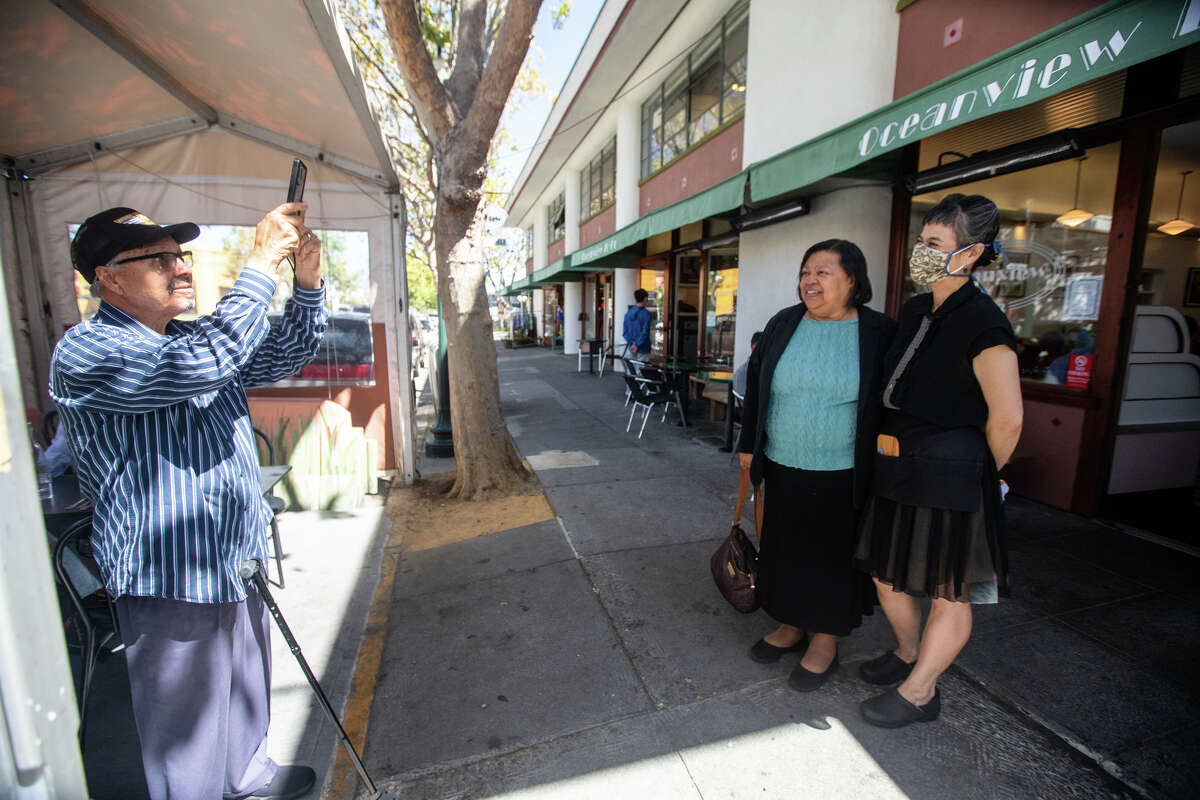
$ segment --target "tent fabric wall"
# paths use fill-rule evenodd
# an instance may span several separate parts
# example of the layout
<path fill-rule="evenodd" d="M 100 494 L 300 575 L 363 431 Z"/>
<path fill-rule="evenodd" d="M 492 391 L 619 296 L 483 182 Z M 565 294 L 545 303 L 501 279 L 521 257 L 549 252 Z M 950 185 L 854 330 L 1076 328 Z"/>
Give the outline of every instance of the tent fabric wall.
<path fill-rule="evenodd" d="M 78 165 L 42 175 L 32 181 L 34 203 L 37 210 L 43 278 L 55 331 L 80 321 L 75 301 L 74 272 L 69 259 L 69 226 L 104 208 L 123 205 L 135 208 L 162 224 L 191 220 L 202 225 L 255 225 L 264 213 L 283 201 L 290 173 L 291 155 L 219 130 L 209 130 L 116 155 L 106 155 L 84 170 Z M 391 282 L 390 219 L 387 194 L 378 187 L 347 184 L 345 174 L 315 164 L 310 166 L 305 198 L 310 207 L 305 224 L 312 228 L 368 231 L 373 317 L 382 321 L 385 311 L 381 304 L 380 284 Z M 274 177 L 240 177 L 244 166 L 246 172 Z"/>

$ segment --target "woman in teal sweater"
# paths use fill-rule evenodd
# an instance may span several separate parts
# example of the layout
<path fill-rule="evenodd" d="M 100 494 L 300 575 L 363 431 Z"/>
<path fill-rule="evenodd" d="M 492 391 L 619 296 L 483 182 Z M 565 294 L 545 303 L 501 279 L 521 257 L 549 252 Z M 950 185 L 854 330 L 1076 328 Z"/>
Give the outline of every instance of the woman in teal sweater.
<path fill-rule="evenodd" d="M 765 510 L 757 584 L 760 604 L 780 625 L 750 649 L 752 660 L 771 664 L 790 651 L 805 653 L 788 681 L 795 690 L 808 691 L 819 688 L 837 667 L 837 637 L 849 634 L 874 605 L 874 590 L 867 577 L 852 567 L 858 512 L 866 496 L 877 428 L 881 361 L 895 333 L 895 321 L 865 306 L 872 294 L 864 255 L 852 242 L 834 239 L 814 244 L 802 258 L 798 289 L 801 303 L 781 311 L 767 324 L 760 342 L 750 357 L 739 452 L 755 486 L 765 481 Z"/>

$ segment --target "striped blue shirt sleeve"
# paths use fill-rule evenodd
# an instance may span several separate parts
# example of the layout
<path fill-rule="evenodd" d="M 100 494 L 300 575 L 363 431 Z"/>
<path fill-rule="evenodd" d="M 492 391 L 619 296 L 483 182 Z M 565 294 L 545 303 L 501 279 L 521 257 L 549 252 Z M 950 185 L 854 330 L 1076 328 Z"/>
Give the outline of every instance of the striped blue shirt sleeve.
<path fill-rule="evenodd" d="M 143 333 L 113 326 L 93 327 L 94 336 L 73 339 L 71 347 L 56 349 L 55 370 L 59 378 L 57 402 L 68 407 L 104 413 L 139 414 L 174 405 L 206 392 L 215 391 L 238 376 L 254 356 L 268 333 L 267 305 L 275 289 L 275 279 L 263 272 L 244 268 L 231 291 L 218 303 L 214 313 L 188 324 L 188 335 L 159 335 L 147 330 Z"/>
<path fill-rule="evenodd" d="M 326 327 L 328 315 L 324 306 L 325 288 L 323 283 L 318 289 L 305 289 L 296 285 L 292 298 L 287 301 L 279 324 L 272 328 L 242 372 L 242 384 L 248 388 L 273 383 L 298 372 L 315 357 Z"/>

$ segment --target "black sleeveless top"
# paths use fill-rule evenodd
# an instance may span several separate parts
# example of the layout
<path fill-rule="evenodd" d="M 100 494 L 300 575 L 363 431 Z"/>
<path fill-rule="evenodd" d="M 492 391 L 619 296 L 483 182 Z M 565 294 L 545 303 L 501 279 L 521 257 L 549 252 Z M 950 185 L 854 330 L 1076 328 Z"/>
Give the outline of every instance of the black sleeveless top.
<path fill-rule="evenodd" d="M 1015 351 L 1017 342 L 1008 318 L 995 302 L 971 281 L 952 293 L 936 311 L 932 311 L 932 292 L 915 296 L 902 306 L 897 334 L 884 360 L 882 373 L 886 388 L 926 316 L 930 318 L 929 326 L 918 348 L 885 397 L 893 405 L 905 414 L 943 428 L 968 427 L 984 428 L 988 415 L 987 404 L 973 370 L 972 359 L 982 351 L 996 345 L 1007 345 Z"/>

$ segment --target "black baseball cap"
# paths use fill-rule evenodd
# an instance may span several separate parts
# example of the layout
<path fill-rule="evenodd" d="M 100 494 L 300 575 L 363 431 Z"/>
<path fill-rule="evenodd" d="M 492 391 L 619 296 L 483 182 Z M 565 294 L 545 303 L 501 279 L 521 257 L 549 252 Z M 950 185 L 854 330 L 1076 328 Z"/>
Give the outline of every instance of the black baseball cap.
<path fill-rule="evenodd" d="M 181 244 L 197 238 L 200 234 L 200 229 L 195 223 L 187 222 L 164 226 L 160 226 L 144 214 L 127 207 L 115 207 L 94 215 L 86 220 L 78 229 L 72 242 L 70 255 L 74 267 L 90 284 L 96 280 L 96 267 L 107 264 L 118 253 L 147 245 L 169 236 Z"/>

